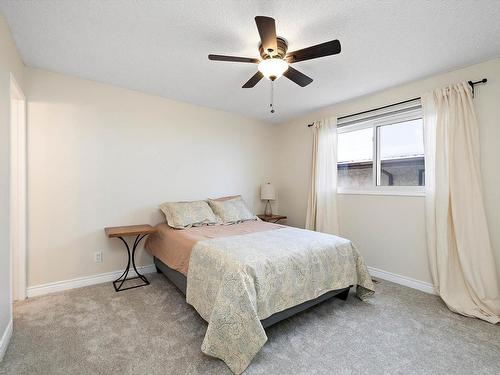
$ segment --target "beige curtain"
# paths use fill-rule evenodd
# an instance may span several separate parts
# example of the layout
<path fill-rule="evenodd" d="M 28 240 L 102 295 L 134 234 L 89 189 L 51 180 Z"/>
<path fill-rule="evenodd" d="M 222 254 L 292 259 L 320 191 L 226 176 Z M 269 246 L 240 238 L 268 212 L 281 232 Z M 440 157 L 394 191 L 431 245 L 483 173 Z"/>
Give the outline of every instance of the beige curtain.
<path fill-rule="evenodd" d="M 337 198 L 337 118 L 330 118 L 315 122 L 313 126 L 313 146 L 312 159 L 311 178 L 306 221 L 306 229 L 319 231 L 324 233 L 339 234 Z"/>
<path fill-rule="evenodd" d="M 468 316 L 479 318 L 492 323 L 500 322 L 500 288 L 488 230 L 482 195 L 479 153 L 479 136 L 470 87 L 466 82 L 462 83 L 436 90 L 423 96 L 424 123 L 426 164 L 426 223 L 428 252 L 432 276 L 436 287 L 442 299 L 452 311 Z"/>

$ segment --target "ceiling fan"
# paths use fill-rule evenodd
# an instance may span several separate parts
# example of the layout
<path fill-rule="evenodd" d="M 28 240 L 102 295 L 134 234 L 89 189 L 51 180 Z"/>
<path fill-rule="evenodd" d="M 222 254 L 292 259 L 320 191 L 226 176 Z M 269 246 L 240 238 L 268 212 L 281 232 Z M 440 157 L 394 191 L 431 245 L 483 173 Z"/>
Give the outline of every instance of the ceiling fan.
<path fill-rule="evenodd" d="M 263 16 L 256 16 L 255 20 L 261 41 L 259 48 L 261 59 L 221 55 L 212 54 L 208 55 L 209 60 L 258 64 L 258 70 L 241 88 L 252 88 L 264 77 L 272 81 L 274 81 L 283 75 L 303 88 L 314 80 L 289 65 L 294 63 L 326 56 L 338 54 L 341 52 L 341 45 L 339 40 L 334 40 L 302 49 L 287 53 L 288 45 L 287 41 L 283 38 L 276 35 L 276 28 L 274 18 Z"/>

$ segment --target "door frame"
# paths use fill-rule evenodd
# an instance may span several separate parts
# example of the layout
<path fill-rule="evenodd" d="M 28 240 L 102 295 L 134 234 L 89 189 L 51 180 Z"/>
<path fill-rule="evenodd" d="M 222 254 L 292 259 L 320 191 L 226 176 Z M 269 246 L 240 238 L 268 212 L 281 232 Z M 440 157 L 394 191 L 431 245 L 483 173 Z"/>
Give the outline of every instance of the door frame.
<path fill-rule="evenodd" d="M 26 188 L 27 158 L 26 99 L 24 94 L 19 85 L 12 74 L 10 74 L 10 97 L 11 101 L 10 114 L 10 133 L 11 137 L 10 152 L 11 159 L 10 182 L 10 234 L 11 256 L 11 301 L 26 299 L 26 289 L 27 285 L 26 278 L 27 212 L 27 193 Z"/>

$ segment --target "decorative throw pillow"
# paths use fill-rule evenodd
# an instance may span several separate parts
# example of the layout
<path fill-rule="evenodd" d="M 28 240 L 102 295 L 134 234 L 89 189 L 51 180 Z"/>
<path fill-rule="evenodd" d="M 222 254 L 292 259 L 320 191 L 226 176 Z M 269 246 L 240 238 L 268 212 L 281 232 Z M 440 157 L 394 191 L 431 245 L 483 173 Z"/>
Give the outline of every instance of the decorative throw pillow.
<path fill-rule="evenodd" d="M 235 196 L 230 198 L 226 197 L 217 199 L 208 199 L 208 202 L 214 213 L 221 219 L 224 224 L 232 224 L 252 220 L 257 220 L 257 218 L 248 208 L 243 200 L 241 196 Z"/>
<path fill-rule="evenodd" d="M 160 209 L 165 215 L 168 225 L 173 228 L 180 229 L 188 228 L 194 226 L 212 225 L 221 224 L 206 201 L 201 201 L 185 202 L 168 202 L 160 204 Z"/>

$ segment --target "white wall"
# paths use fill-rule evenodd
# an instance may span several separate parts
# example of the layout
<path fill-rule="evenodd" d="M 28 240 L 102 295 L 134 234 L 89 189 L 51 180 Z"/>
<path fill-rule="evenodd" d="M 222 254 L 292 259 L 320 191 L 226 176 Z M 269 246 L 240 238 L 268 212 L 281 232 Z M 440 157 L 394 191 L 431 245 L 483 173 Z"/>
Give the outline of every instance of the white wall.
<path fill-rule="evenodd" d="M 192 200 L 241 193 L 255 212 L 263 208 L 259 196 L 259 185 L 271 178 L 272 127 L 259 121 L 228 113 L 204 108 L 41 70 L 26 68 L 25 73 L 26 94 L 28 101 L 28 166 L 29 246 L 28 286 L 32 286 L 123 269 L 126 258 L 121 242 L 105 237 L 103 228 L 107 226 L 147 223 L 155 224 L 163 220 L 156 206 L 163 201 Z M 151 264 L 151 258 L 142 251 L 138 254 L 138 265 Z M 97 249 L 103 251 L 103 263 L 94 263 L 94 253 Z"/>
<path fill-rule="evenodd" d="M 476 87 L 475 105 L 480 127 L 481 151 L 484 195 L 491 237 L 496 257 L 497 267 L 500 273 L 500 176 L 498 165 L 500 158 L 500 58 L 483 63 L 396 87 L 371 95 L 335 105 L 278 126 L 275 130 L 279 160 L 275 167 L 275 181 L 279 194 L 280 213 L 288 215 L 288 223 L 295 226 L 303 227 L 305 222 L 308 186 L 310 177 L 312 133 L 307 124 L 322 117 L 331 116 L 342 116 L 420 96 L 424 92 L 447 84 L 464 80 L 478 80 L 484 77 L 488 78 L 488 84 Z M 428 266 L 425 242 L 424 197 L 358 195 L 340 195 L 339 200 L 341 234 L 350 239 L 358 246 L 368 265 L 401 275 L 427 282 L 431 282 Z"/>
<path fill-rule="evenodd" d="M 10 293 L 11 289 L 10 248 L 10 74 L 12 73 L 18 84 L 22 86 L 23 80 L 23 64 L 20 58 L 6 22 L 0 13 L 0 340 L 11 319 Z"/>

